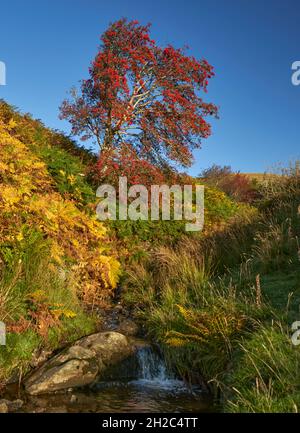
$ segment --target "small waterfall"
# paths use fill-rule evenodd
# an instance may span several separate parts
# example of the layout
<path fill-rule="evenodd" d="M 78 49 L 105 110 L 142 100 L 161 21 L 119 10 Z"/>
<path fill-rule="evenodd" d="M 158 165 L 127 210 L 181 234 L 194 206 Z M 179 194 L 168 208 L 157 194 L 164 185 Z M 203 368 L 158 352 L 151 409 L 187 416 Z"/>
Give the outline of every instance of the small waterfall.
<path fill-rule="evenodd" d="M 102 375 L 102 380 L 95 385 L 97 388 L 101 387 L 115 385 L 116 383 L 123 384 L 125 383 L 140 387 L 144 387 L 172 391 L 182 391 L 187 389 L 183 381 L 176 378 L 174 374 L 169 370 L 164 359 L 155 349 L 150 346 L 143 346 L 138 348 L 135 354 L 124 361 L 120 364 L 107 371 L 105 375 Z"/>
<path fill-rule="evenodd" d="M 181 390 L 185 387 L 184 383 L 180 380 L 176 379 L 173 374 L 169 371 L 165 362 L 163 358 L 156 352 L 150 347 L 145 347 L 138 350 L 136 357 L 137 363 L 137 380 L 131 382 L 139 385 L 158 388 L 168 390 Z"/>
<path fill-rule="evenodd" d="M 156 380 L 157 381 L 165 381 L 173 378 L 167 370 L 167 367 L 163 359 L 150 347 L 146 347 L 141 349 L 137 352 L 138 372 L 139 379 L 152 381 Z"/>
<path fill-rule="evenodd" d="M 195 388 L 187 387 L 184 381 L 178 379 L 168 367 L 164 359 L 157 350 L 149 345 L 138 345 L 136 349 L 135 353 L 120 364 L 114 366 L 106 375 L 101 377 L 101 381 L 94 384 L 91 390 L 101 408 L 100 412 L 161 412 L 197 412 L 203 407 L 202 399 L 199 398 L 201 391 L 199 387 Z"/>

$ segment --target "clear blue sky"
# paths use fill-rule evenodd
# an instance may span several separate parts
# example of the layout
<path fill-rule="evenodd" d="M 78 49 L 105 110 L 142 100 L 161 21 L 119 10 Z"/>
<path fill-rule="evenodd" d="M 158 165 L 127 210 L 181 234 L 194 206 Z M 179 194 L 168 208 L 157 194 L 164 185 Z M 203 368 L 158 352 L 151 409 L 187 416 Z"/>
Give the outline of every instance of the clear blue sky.
<path fill-rule="evenodd" d="M 7 86 L 0 86 L 0 97 L 41 119 L 48 125 L 69 132 L 69 124 L 58 119 L 58 108 L 67 91 L 81 79 L 87 77 L 87 70 L 99 43 L 99 37 L 111 21 L 124 17 L 152 23 L 152 35 L 162 46 L 170 42 L 176 46 L 189 45 L 191 54 L 199 58 L 204 57 L 215 67 L 216 76 L 210 84 L 207 98 L 220 106 L 220 120 L 213 122 L 213 136 L 203 142 L 203 148 L 195 153 L 196 161 L 190 172 L 196 174 L 213 163 L 230 165 L 236 170 L 251 172 L 261 172 L 279 162 L 286 162 L 300 157 L 300 86 L 296 87 L 291 84 L 291 63 L 300 59 L 300 0 L 294 0 L 132 0 L 11 0 L 0 3 L 0 60 L 7 64 Z"/>

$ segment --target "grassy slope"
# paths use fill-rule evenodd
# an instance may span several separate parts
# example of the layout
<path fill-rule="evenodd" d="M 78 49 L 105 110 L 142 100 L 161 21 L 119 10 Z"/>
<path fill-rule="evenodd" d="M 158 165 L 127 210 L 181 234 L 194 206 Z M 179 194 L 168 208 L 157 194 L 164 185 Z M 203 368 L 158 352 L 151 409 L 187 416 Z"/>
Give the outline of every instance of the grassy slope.
<path fill-rule="evenodd" d="M 260 182 L 265 181 L 271 178 L 276 178 L 278 175 L 270 173 L 242 173 L 245 175 L 250 179 L 253 180 L 255 180 Z"/>
<path fill-rule="evenodd" d="M 259 203 L 259 213 L 250 215 L 201 240 L 184 242 L 177 250 L 164 248 L 157 249 L 149 259 L 129 270 L 124 297 L 129 304 L 134 302 L 138 317 L 145 321 L 151 335 L 160 342 L 169 360 L 188 381 L 204 380 L 216 394 L 222 391 L 222 410 L 240 412 L 298 412 L 300 408 L 299 378 L 300 374 L 300 349 L 291 343 L 291 324 L 299 318 L 300 286 L 299 246 L 300 222 L 298 207 L 300 200 L 300 179 L 298 174 L 292 173 L 283 180 L 262 187 L 262 197 Z"/>
<path fill-rule="evenodd" d="M 0 346 L 0 383 L 4 384 L 10 376 L 21 376 L 27 371 L 33 355 L 43 349 L 52 350 L 93 331 L 96 324 L 93 315 L 85 312 L 90 304 L 106 305 L 116 285 L 119 272 L 119 263 L 104 226 L 95 220 L 93 189 L 87 181 L 85 174 L 86 164 L 94 160 L 92 155 L 76 146 L 64 136 L 48 129 L 27 115 L 22 116 L 2 101 L 0 108 L 0 318 L 7 326 L 7 346 Z"/>
<path fill-rule="evenodd" d="M 191 236 L 183 239 L 183 224 L 115 222 L 109 234 L 120 241 L 118 249 L 128 270 L 124 284 L 123 299 L 146 324 L 149 334 L 161 343 L 169 360 L 182 375 L 193 381 L 205 379 L 211 388 L 223 390 L 223 411 L 298 411 L 300 404 L 298 381 L 300 360 L 298 347 L 291 346 L 289 329 L 292 322 L 298 318 L 300 299 L 300 278 L 298 252 L 299 220 L 296 212 L 300 197 L 299 177 L 285 177 L 280 188 L 272 178 L 272 188 L 263 187 L 259 213 L 255 208 L 235 203 L 218 190 L 207 188 L 205 237 Z M 62 135 L 49 130 L 29 116 L 22 116 L 5 104 L 0 104 L 0 147 L 1 154 L 0 231 L 0 319 L 9 324 L 8 345 L 0 349 L 0 379 L 3 383 L 12 373 L 22 375 L 27 371 L 34 351 L 43 348 L 53 349 L 93 330 L 95 325 L 93 317 L 85 312 L 84 306 L 94 301 L 107 302 L 117 280 L 118 264 L 114 256 L 115 247 L 111 244 L 103 226 L 93 221 L 94 207 L 94 187 L 86 176 L 87 167 L 95 158 Z M 100 262 L 104 267 L 100 273 L 95 272 Z"/>

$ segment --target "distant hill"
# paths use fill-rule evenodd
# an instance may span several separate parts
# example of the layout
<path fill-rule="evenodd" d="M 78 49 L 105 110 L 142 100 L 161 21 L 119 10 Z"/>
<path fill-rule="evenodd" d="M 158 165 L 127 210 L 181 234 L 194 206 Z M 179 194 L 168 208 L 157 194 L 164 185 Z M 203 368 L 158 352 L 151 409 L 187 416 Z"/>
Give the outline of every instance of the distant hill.
<path fill-rule="evenodd" d="M 252 180 L 256 180 L 261 182 L 262 181 L 271 180 L 269 179 L 275 178 L 279 176 L 278 174 L 271 173 L 267 173 L 266 172 L 262 173 L 241 173 L 243 174 L 248 177 L 248 178 Z"/>

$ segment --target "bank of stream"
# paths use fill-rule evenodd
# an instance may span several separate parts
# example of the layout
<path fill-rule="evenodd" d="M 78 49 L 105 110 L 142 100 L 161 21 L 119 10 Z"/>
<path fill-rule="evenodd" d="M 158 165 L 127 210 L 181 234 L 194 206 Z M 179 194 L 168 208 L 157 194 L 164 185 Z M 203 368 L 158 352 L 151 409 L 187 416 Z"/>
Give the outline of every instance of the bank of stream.
<path fill-rule="evenodd" d="M 135 355 L 114 368 L 102 379 L 91 386 L 65 392 L 38 396 L 18 395 L 25 402 L 18 412 L 68 412 L 72 413 L 85 412 L 108 413 L 128 413 L 167 412 L 171 413 L 186 412 L 198 413 L 212 411 L 211 399 L 197 386 L 189 386 L 170 372 L 161 356 L 151 346 L 140 348 Z"/>

